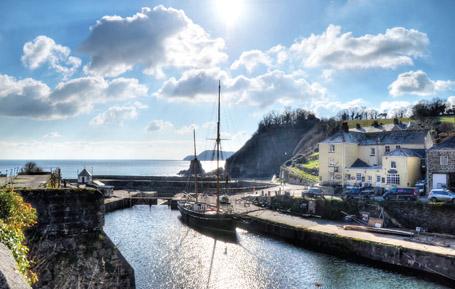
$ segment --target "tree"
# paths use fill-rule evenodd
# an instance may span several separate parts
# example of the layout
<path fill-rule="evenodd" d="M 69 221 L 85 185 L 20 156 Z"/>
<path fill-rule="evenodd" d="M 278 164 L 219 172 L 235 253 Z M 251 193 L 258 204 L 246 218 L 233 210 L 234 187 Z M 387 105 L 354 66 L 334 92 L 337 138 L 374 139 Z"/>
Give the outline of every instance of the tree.
<path fill-rule="evenodd" d="M 39 173 L 43 171 L 35 162 L 27 162 L 24 166 L 22 170 L 22 173 L 25 174 L 30 174 Z"/>

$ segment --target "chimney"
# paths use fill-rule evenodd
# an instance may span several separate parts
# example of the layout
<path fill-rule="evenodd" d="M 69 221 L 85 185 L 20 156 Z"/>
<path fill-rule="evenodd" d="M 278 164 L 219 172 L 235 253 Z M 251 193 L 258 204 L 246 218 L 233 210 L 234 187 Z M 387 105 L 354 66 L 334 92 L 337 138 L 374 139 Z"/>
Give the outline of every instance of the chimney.
<path fill-rule="evenodd" d="M 343 122 L 342 125 L 342 131 L 347 133 L 348 131 L 349 133 L 349 126 L 347 122 Z"/>

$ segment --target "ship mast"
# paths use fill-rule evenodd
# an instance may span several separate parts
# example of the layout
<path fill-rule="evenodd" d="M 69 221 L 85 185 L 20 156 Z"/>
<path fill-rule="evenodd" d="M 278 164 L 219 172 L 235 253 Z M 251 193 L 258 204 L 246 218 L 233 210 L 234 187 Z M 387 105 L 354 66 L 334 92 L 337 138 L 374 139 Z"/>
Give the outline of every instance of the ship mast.
<path fill-rule="evenodd" d="M 198 164 L 197 158 L 196 145 L 196 140 L 195 129 L 193 129 L 193 134 L 194 152 L 194 160 L 193 171 L 195 180 L 194 187 L 196 202 L 198 202 L 198 171 L 197 163 Z"/>
<path fill-rule="evenodd" d="M 221 143 L 220 134 L 220 93 L 221 87 L 220 82 L 219 80 L 218 99 L 218 111 L 217 128 L 216 149 L 216 156 L 217 160 L 216 171 L 216 177 L 217 181 L 216 185 L 216 192 L 217 198 L 216 203 L 217 213 L 219 213 L 220 207 L 220 171 L 219 167 L 220 149 L 220 141 Z"/>

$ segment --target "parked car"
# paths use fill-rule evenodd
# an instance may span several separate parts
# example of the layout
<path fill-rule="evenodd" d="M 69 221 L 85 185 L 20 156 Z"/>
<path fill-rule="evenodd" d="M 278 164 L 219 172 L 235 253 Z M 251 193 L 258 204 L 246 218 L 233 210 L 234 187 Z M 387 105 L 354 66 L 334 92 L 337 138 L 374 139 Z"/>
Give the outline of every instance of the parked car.
<path fill-rule="evenodd" d="M 371 197 L 372 196 L 374 196 L 375 192 L 374 188 L 370 187 L 362 187 L 364 188 L 358 187 L 349 187 L 344 191 L 343 195 L 343 199 L 367 199 Z"/>
<path fill-rule="evenodd" d="M 387 191 L 383 194 L 383 198 L 386 200 L 411 200 L 415 201 L 418 198 L 416 190 L 413 188 L 394 188 L 392 189 Z"/>
<path fill-rule="evenodd" d="M 323 192 L 322 191 L 319 187 L 311 187 L 307 190 L 302 192 L 302 197 L 305 196 L 315 197 L 316 196 L 322 196 Z"/>
<path fill-rule="evenodd" d="M 421 180 L 417 182 L 416 181 L 416 185 L 415 183 L 416 190 L 420 196 L 426 195 L 425 194 L 426 190 L 425 188 L 425 184 L 426 184 L 425 180 Z"/>
<path fill-rule="evenodd" d="M 431 190 L 428 196 L 428 199 L 433 202 L 440 201 L 450 202 L 454 202 L 455 204 L 455 193 L 452 192 L 446 189 L 435 189 Z"/>

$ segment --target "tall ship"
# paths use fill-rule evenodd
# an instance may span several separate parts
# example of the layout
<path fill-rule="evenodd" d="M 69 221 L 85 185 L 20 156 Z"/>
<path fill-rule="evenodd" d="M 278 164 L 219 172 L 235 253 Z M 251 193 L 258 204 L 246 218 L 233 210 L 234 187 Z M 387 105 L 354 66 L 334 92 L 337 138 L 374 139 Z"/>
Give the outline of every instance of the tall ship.
<path fill-rule="evenodd" d="M 220 174 L 220 168 L 219 164 L 220 160 L 221 145 L 220 128 L 220 112 L 221 90 L 221 85 L 219 81 L 218 92 L 218 106 L 217 123 L 216 148 L 215 152 L 216 156 L 216 204 L 200 201 L 198 187 L 198 172 L 196 163 L 198 163 L 197 159 L 195 137 L 195 132 L 193 132 L 194 148 L 194 165 L 190 165 L 190 169 L 193 169 L 194 181 L 194 187 L 195 195 L 194 200 L 187 200 L 179 201 L 177 205 L 181 214 L 182 220 L 191 226 L 194 226 L 199 228 L 222 233 L 235 233 L 236 225 L 234 215 L 232 212 L 220 206 L 220 195 L 221 191 Z"/>

